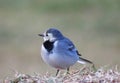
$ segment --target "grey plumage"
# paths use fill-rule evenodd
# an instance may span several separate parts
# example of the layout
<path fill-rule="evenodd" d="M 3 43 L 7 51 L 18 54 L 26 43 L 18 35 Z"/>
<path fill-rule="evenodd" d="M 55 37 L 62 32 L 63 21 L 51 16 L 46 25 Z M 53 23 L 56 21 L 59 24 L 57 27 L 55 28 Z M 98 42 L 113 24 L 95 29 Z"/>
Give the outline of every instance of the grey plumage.
<path fill-rule="evenodd" d="M 39 34 L 39 36 L 42 36 L 44 40 L 44 41 L 41 48 L 41 54 L 42 58 L 44 61 L 45 62 L 51 66 L 57 69 L 57 71 L 56 75 L 57 75 L 60 69 L 67 69 L 67 71 L 69 71 L 69 67 L 73 65 L 77 62 L 81 63 L 82 64 L 88 63 L 93 64 L 92 62 L 86 59 L 82 58 L 81 59 L 81 55 L 77 50 L 71 40 L 67 38 L 58 30 L 54 28 L 52 28 L 48 29 L 44 34 Z"/>

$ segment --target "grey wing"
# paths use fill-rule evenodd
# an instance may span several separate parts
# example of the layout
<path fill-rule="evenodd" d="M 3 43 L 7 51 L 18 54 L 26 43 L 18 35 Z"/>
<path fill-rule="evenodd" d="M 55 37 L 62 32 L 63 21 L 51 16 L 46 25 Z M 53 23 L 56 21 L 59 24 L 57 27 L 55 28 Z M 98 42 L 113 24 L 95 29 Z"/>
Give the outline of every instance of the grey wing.
<path fill-rule="evenodd" d="M 81 57 L 80 58 L 81 54 L 79 54 L 79 53 L 72 42 L 73 41 L 68 40 L 70 39 L 65 39 L 67 40 L 64 40 L 65 47 L 68 51 L 66 52 L 70 54 L 69 55 L 73 56 L 77 55 L 81 61 L 80 61 L 78 62 L 84 61 L 82 62 L 86 62 L 94 65 L 93 62 L 90 61 Z"/>
<path fill-rule="evenodd" d="M 65 49 L 68 50 L 67 52 L 72 55 L 76 55 L 81 56 L 81 54 L 79 54 L 79 53 L 72 42 L 73 41 L 68 40 L 70 39 L 65 38 L 63 41 L 64 43 Z"/>
<path fill-rule="evenodd" d="M 73 51 L 79 56 L 81 56 L 81 55 L 72 43 L 70 46 L 69 44 L 68 50 Z"/>
<path fill-rule="evenodd" d="M 76 52 L 79 56 L 82 56 L 78 51 L 77 49 Z"/>

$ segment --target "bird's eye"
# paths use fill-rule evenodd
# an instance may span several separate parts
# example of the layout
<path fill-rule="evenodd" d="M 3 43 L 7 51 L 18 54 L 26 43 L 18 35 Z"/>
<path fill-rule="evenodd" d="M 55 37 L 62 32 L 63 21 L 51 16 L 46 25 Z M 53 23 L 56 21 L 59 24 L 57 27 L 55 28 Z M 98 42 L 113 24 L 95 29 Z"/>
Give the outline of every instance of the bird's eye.
<path fill-rule="evenodd" d="M 47 36 L 48 36 L 47 32 L 46 35 Z"/>

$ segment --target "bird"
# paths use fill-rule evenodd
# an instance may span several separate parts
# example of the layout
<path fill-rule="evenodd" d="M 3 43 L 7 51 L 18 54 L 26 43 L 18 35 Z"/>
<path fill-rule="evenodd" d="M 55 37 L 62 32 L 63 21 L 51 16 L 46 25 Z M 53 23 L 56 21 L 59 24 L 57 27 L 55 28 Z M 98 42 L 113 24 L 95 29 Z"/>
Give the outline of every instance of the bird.
<path fill-rule="evenodd" d="M 72 41 L 61 33 L 61 31 L 56 28 L 51 28 L 47 29 L 44 33 L 40 34 L 37 34 L 42 37 L 44 41 L 43 42 L 42 46 L 41 47 L 41 56 L 44 62 L 49 65 L 56 69 L 57 69 L 56 76 L 57 76 L 60 70 L 66 69 L 68 74 L 69 72 L 69 68 L 75 64 L 77 62 L 83 64 L 90 63 L 88 64 L 93 64 L 93 62 L 88 60 L 81 57 L 81 55 L 76 48 Z"/>

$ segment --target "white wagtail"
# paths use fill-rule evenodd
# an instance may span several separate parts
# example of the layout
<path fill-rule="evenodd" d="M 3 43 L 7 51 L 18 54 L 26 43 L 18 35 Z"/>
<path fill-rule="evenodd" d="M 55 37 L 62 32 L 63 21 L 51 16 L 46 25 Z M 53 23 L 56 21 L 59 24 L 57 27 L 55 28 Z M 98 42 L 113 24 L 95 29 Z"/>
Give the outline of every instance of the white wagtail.
<path fill-rule="evenodd" d="M 44 61 L 44 62 L 57 69 L 56 77 L 57 75 L 58 74 L 60 69 L 67 69 L 67 73 L 69 73 L 69 67 L 73 65 L 77 62 L 81 63 L 82 64 L 88 63 L 92 64 L 94 63 L 86 59 L 82 58 L 81 59 L 81 54 L 79 54 L 77 50 L 72 42 L 72 41 L 67 38 L 58 30 L 54 28 L 51 28 L 49 29 L 42 34 L 39 34 L 39 36 L 43 37 L 44 41 L 41 48 L 41 54 L 42 58 Z"/>

